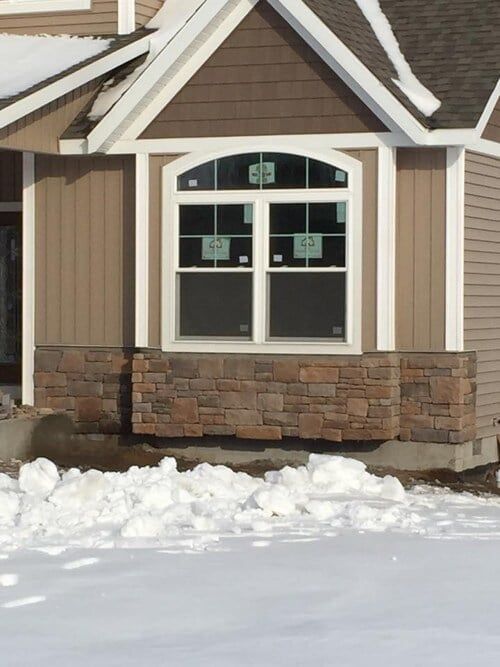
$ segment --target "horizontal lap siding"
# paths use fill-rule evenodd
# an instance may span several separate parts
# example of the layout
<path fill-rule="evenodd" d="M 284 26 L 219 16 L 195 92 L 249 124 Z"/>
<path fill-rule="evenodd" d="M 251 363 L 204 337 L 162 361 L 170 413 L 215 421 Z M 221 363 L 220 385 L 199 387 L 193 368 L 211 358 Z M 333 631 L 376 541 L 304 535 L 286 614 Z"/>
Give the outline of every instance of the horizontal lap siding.
<path fill-rule="evenodd" d="M 22 154 L 8 151 L 0 151 L 0 202 L 21 202 L 22 198 Z"/>
<path fill-rule="evenodd" d="M 162 0 L 138 0 L 135 4 L 136 28 L 142 27 L 156 14 L 163 4 Z"/>
<path fill-rule="evenodd" d="M 0 32 L 5 32 L 21 34 L 77 34 L 84 35 L 117 34 L 118 0 L 92 0 L 91 9 L 87 11 L 64 12 L 15 14 L 11 15 L 0 15 Z"/>
<path fill-rule="evenodd" d="M 385 127 L 359 99 L 269 5 L 260 3 L 247 17 L 177 95 L 145 130 L 141 138 L 225 136 L 385 131 Z"/>
<path fill-rule="evenodd" d="M 36 186 L 36 345 L 95 345 L 110 346 L 133 345 L 134 313 L 134 162 L 130 157 L 88 158 L 37 156 L 35 168 Z"/>
<path fill-rule="evenodd" d="M 397 150 L 396 252 L 396 350 L 437 351 L 444 349 L 445 323 L 445 242 L 446 208 L 446 153 L 444 149 L 404 149 Z"/>
<path fill-rule="evenodd" d="M 467 152 L 465 175 L 465 316 L 464 331 L 466 348 L 477 351 L 478 364 L 477 375 L 477 417 L 478 435 L 482 437 L 498 433 L 499 429 L 493 423 L 494 419 L 500 417 L 500 159 Z"/>
<path fill-rule="evenodd" d="M 485 139 L 500 142 L 500 101 L 499 99 L 486 127 L 482 136 Z"/>

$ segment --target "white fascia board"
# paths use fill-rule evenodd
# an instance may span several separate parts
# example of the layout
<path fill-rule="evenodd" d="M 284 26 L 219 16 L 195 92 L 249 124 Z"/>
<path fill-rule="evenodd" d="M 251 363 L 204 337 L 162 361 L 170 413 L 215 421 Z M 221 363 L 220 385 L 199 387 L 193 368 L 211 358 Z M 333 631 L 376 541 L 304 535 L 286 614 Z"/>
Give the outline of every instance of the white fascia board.
<path fill-rule="evenodd" d="M 23 152 L 23 171 L 22 178 L 23 182 L 22 205 L 23 210 L 22 219 L 22 315 L 22 402 L 26 405 L 34 405 L 34 365 L 35 343 L 35 161 L 34 154 L 30 152 Z"/>
<path fill-rule="evenodd" d="M 479 153 L 495 158 L 500 158 L 500 143 L 493 141 L 481 139 L 473 143 L 466 145 L 466 149 L 469 151 Z"/>
<path fill-rule="evenodd" d="M 465 149 L 461 147 L 451 147 L 447 149 L 446 194 L 446 273 L 445 285 L 446 303 L 445 326 L 445 347 L 447 351 L 463 351 L 464 347 L 464 220 L 465 198 Z"/>
<path fill-rule="evenodd" d="M 0 128 L 4 127 L 86 83 L 147 52 L 150 38 L 147 36 L 102 57 L 90 64 L 79 69 L 71 74 L 62 77 L 54 82 L 0 110 Z"/>
<path fill-rule="evenodd" d="M 395 282 L 396 264 L 396 149 L 392 147 L 378 147 L 378 185 L 377 238 L 377 349 L 383 351 L 395 351 L 395 298 L 396 286 Z"/>
<path fill-rule="evenodd" d="M 500 79 L 499 79 L 485 107 L 478 123 L 476 127 L 477 138 L 480 139 L 493 112 L 499 99 L 500 95 Z"/>
<path fill-rule="evenodd" d="M 87 11 L 91 9 L 91 0 L 40 0 L 36 1 L 30 0 L 10 0 L 6 2 L 0 2 L 0 16 L 6 15 L 44 13 L 62 12 Z"/>
<path fill-rule="evenodd" d="M 79 155 L 87 153 L 87 139 L 59 139 L 59 153 L 65 155 Z"/>
<path fill-rule="evenodd" d="M 135 29 L 135 0 L 118 0 L 118 34 L 122 35 L 132 33 Z"/>
<path fill-rule="evenodd" d="M 206 0 L 144 71 L 96 126 L 88 136 L 88 151 L 93 152 L 99 150 L 106 140 L 126 118 L 130 112 L 137 104 L 138 100 L 142 100 L 150 91 L 157 81 L 182 54 L 186 48 L 200 33 L 226 4 L 228 0 L 214 0 L 210 2 Z"/>

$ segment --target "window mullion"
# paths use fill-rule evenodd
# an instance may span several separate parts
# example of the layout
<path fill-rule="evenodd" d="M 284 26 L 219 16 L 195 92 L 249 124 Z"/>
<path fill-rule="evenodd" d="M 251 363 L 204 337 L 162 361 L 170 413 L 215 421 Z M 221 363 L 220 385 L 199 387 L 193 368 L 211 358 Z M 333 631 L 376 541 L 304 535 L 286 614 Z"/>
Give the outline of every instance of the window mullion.
<path fill-rule="evenodd" d="M 254 342 L 259 343 L 264 342 L 266 321 L 265 315 L 266 311 L 265 284 L 266 279 L 265 270 L 266 245 L 267 241 L 266 230 L 266 203 L 261 196 L 254 201 L 254 260 L 253 309 L 254 331 Z"/>

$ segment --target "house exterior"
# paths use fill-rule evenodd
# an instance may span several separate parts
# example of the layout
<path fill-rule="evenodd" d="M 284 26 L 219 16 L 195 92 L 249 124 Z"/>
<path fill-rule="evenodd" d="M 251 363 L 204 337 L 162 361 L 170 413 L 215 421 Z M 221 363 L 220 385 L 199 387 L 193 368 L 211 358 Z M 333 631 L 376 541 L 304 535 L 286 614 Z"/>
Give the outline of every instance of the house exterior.
<path fill-rule="evenodd" d="M 165 0 L 0 0 L 0 32 L 10 35 L 69 34 L 107 38 L 106 50 L 0 101 L 0 238 L 4 260 L 0 309 L 0 367 L 4 382 L 21 384 L 23 402 L 66 412 L 81 433 L 132 433 L 161 438 L 228 436 L 251 440 L 319 439 L 333 452 L 340 442 L 398 443 L 429 453 L 444 445 L 469 464 L 497 460 L 500 423 L 500 7 L 496 0 L 430 0 L 416 10 L 412 0 Z"/>

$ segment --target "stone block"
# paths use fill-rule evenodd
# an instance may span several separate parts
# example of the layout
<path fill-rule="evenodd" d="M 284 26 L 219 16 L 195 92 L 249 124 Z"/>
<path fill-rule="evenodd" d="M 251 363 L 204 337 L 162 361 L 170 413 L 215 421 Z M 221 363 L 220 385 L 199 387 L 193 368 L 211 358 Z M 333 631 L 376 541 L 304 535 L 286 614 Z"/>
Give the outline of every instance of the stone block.
<path fill-rule="evenodd" d="M 338 442 L 342 442 L 342 432 L 340 429 L 328 428 L 323 428 L 321 431 L 321 438 L 325 440 Z"/>
<path fill-rule="evenodd" d="M 207 424 L 209 425 L 204 425 L 203 430 L 204 434 L 207 435 L 221 436 L 230 435 L 235 435 L 236 431 L 236 426 L 224 424 L 222 425 L 213 425 Z"/>
<path fill-rule="evenodd" d="M 203 433 L 203 428 L 202 424 L 184 424 L 184 437 L 202 437 Z"/>
<path fill-rule="evenodd" d="M 198 361 L 194 358 L 181 356 L 179 357 L 173 356 L 169 362 L 175 378 L 194 378 L 198 376 Z"/>
<path fill-rule="evenodd" d="M 166 357 L 161 359 L 151 359 L 148 363 L 149 367 L 145 372 L 161 373 L 165 373 L 170 370 L 170 362 Z"/>
<path fill-rule="evenodd" d="M 443 443 L 448 442 L 449 438 L 449 431 L 441 429 L 423 428 L 412 428 L 411 432 L 412 434 L 411 440 L 418 442 L 432 442 Z"/>
<path fill-rule="evenodd" d="M 139 393 L 151 393 L 155 392 L 157 386 L 153 383 L 148 383 L 142 382 L 140 383 L 134 383 L 133 386 L 133 391 Z"/>
<path fill-rule="evenodd" d="M 149 362 L 148 360 L 140 359 L 136 359 L 134 358 L 132 362 L 132 371 L 134 372 L 141 373 L 149 371 Z"/>
<path fill-rule="evenodd" d="M 353 416 L 366 417 L 368 414 L 369 406 L 367 398 L 347 398 L 347 413 Z"/>
<path fill-rule="evenodd" d="M 216 382 L 216 386 L 219 391 L 238 391 L 240 388 L 240 381 L 232 379 L 218 379 Z"/>
<path fill-rule="evenodd" d="M 224 408 L 233 408 L 256 409 L 257 405 L 257 396 L 256 392 L 236 392 L 228 391 L 220 393 L 220 405 Z"/>
<path fill-rule="evenodd" d="M 274 361 L 273 368 L 273 375 L 275 380 L 279 382 L 292 383 L 297 383 L 299 376 L 299 366 L 298 362 L 291 359 L 287 359 L 285 360 L 280 360 Z"/>
<path fill-rule="evenodd" d="M 281 428 L 277 426 L 269 426 L 265 425 L 261 426 L 247 426 L 243 425 L 236 428 L 236 437 L 244 439 L 267 440 L 282 440 L 282 435 Z"/>
<path fill-rule="evenodd" d="M 87 351 L 85 354 L 86 361 L 91 362 L 110 362 L 112 359 L 112 353 L 107 351 Z"/>
<path fill-rule="evenodd" d="M 46 350 L 40 349 L 36 350 L 35 359 L 35 372 L 43 371 L 44 372 L 53 372 L 57 371 L 61 359 L 62 353 L 60 350 Z"/>
<path fill-rule="evenodd" d="M 407 414 L 400 416 L 400 423 L 402 427 L 415 428 L 434 428 L 434 417 L 430 415 L 415 414 L 415 415 Z"/>
<path fill-rule="evenodd" d="M 49 396 L 46 400 L 46 406 L 55 410 L 75 410 L 75 398 L 66 396 L 60 397 Z"/>
<path fill-rule="evenodd" d="M 220 395 L 216 394 L 211 395 L 205 395 L 207 394 L 198 396 L 198 403 L 199 407 L 218 408 L 220 405 Z"/>
<path fill-rule="evenodd" d="M 283 426 L 298 426 L 298 415 L 294 412 L 285 412 L 279 411 L 277 412 L 264 412 L 263 417 L 264 424 L 270 425 Z"/>
<path fill-rule="evenodd" d="M 155 434 L 159 437 L 165 437 L 169 438 L 182 437 L 184 434 L 184 426 L 181 424 L 159 423 L 155 425 Z"/>
<path fill-rule="evenodd" d="M 133 403 L 133 412 L 137 413 L 141 413 L 152 412 L 152 407 L 151 403 Z"/>
<path fill-rule="evenodd" d="M 324 420 L 321 413 L 310 414 L 302 413 L 299 416 L 299 436 L 302 438 L 320 438 Z"/>
<path fill-rule="evenodd" d="M 254 359 L 248 359 L 235 356 L 235 357 L 224 358 L 224 377 L 230 379 L 240 379 L 253 380 L 255 376 L 255 363 Z"/>
<path fill-rule="evenodd" d="M 332 397 L 336 397 L 337 385 L 333 384 L 315 383 L 317 384 L 308 384 L 308 392 L 309 396 L 324 397 L 328 396 Z"/>
<path fill-rule="evenodd" d="M 143 373 L 143 382 L 152 383 L 156 384 L 157 383 L 165 383 L 166 381 L 166 373 L 158 373 L 147 372 Z"/>
<path fill-rule="evenodd" d="M 72 396 L 103 396 L 103 382 L 81 381 L 70 381 L 68 387 L 68 394 Z"/>
<path fill-rule="evenodd" d="M 225 420 L 227 424 L 238 425 L 258 425 L 262 424 L 262 414 L 256 410 L 234 409 L 227 409 L 225 412 Z"/>
<path fill-rule="evenodd" d="M 273 412 L 280 412 L 283 410 L 284 402 L 282 394 L 260 393 L 257 398 L 257 406 L 259 410 Z"/>
<path fill-rule="evenodd" d="M 175 423 L 187 424 L 199 422 L 198 406 L 196 398 L 177 398 L 173 401 L 171 413 L 172 422 Z"/>
<path fill-rule="evenodd" d="M 76 399 L 76 417 L 77 421 L 90 422 L 98 421 L 101 417 L 102 413 L 102 398 L 91 396 L 93 397 L 80 397 Z"/>
<path fill-rule="evenodd" d="M 215 380 L 206 378 L 194 378 L 189 381 L 189 385 L 192 390 L 200 391 L 215 390 Z"/>
<path fill-rule="evenodd" d="M 299 375 L 300 381 L 306 383 L 337 383 L 339 379 L 339 369 L 337 368 L 317 366 L 301 367 Z"/>
<path fill-rule="evenodd" d="M 464 395 L 471 393 L 471 384 L 469 380 L 456 377 L 430 377 L 431 398 L 436 403 L 446 403 L 459 404 L 464 403 Z"/>
<path fill-rule="evenodd" d="M 223 377 L 223 359 L 220 357 L 209 357 L 205 358 L 199 359 L 198 364 L 198 369 L 200 378 L 204 378 L 217 379 Z"/>
<path fill-rule="evenodd" d="M 352 368 L 349 367 L 345 368 L 340 368 L 340 379 L 362 379 L 367 377 L 367 368 Z"/>
<path fill-rule="evenodd" d="M 34 381 L 35 387 L 65 387 L 67 384 L 67 379 L 65 374 L 56 372 L 37 372 L 34 376 Z"/>

